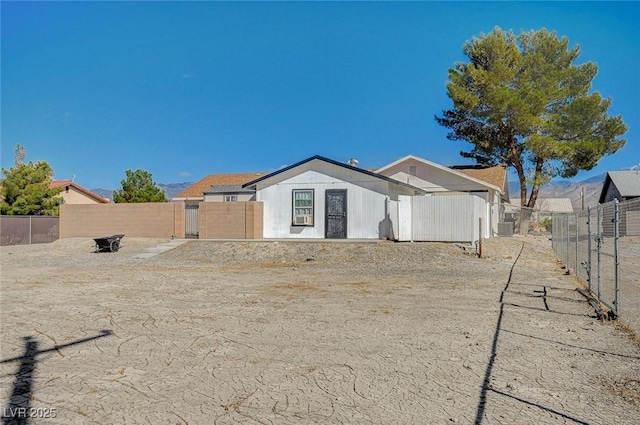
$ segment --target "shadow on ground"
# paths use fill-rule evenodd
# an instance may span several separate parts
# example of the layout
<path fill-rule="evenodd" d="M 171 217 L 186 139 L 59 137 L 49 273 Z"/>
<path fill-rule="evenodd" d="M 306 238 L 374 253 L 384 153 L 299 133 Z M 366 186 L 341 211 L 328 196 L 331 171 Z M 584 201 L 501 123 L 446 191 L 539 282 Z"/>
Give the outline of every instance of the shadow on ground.
<path fill-rule="evenodd" d="M 54 351 L 58 351 L 62 349 L 112 335 L 112 331 L 108 330 L 102 330 L 99 334 L 91 337 L 76 340 L 65 344 L 57 345 L 49 349 L 39 350 L 39 345 L 37 340 L 31 336 L 24 337 L 24 354 L 21 356 L 7 359 L 0 361 L 1 364 L 16 362 L 20 362 L 19 368 L 15 376 L 12 390 L 8 405 L 3 409 L 2 421 L 3 425 L 25 425 L 29 422 L 30 416 L 32 392 L 34 377 L 34 371 L 37 365 L 39 355 Z"/>

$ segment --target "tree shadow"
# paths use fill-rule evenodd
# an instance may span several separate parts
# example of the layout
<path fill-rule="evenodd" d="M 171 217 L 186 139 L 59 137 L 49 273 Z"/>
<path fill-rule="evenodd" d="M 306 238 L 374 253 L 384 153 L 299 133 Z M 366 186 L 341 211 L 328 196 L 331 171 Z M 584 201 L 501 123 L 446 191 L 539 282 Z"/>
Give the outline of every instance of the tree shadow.
<path fill-rule="evenodd" d="M 112 331 L 108 330 L 102 330 L 98 335 L 91 337 L 76 340 L 69 343 L 58 345 L 48 349 L 38 350 L 38 341 L 32 336 L 23 337 L 25 344 L 24 352 L 22 356 L 1 360 L 0 364 L 16 362 L 20 362 L 19 367 L 14 379 L 13 388 L 8 404 L 4 409 L 2 417 L 2 425 L 24 425 L 28 424 L 31 405 L 32 392 L 34 377 L 34 371 L 38 362 L 37 357 L 42 354 L 62 349 L 112 335 Z"/>

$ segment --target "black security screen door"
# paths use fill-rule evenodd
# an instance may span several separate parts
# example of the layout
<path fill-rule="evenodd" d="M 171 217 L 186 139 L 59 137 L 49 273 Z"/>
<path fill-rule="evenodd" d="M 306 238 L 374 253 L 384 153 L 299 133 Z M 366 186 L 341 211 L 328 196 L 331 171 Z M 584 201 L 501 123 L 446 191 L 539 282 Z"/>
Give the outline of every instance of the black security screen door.
<path fill-rule="evenodd" d="M 325 192 L 326 200 L 326 218 L 325 237 L 330 238 L 343 239 L 347 237 L 347 190 L 328 190 Z"/>

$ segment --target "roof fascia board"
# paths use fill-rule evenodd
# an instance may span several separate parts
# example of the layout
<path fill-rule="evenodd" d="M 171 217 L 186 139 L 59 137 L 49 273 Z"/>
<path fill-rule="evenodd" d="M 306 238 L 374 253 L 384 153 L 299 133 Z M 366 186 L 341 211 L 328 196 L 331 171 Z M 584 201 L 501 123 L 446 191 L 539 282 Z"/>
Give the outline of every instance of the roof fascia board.
<path fill-rule="evenodd" d="M 449 172 L 454 175 L 464 178 L 468 180 L 492 189 L 497 191 L 502 194 L 504 192 L 500 188 L 487 182 L 467 175 L 463 173 L 445 166 L 441 165 L 413 155 L 408 155 L 387 165 L 377 170 L 376 169 L 376 174 L 386 170 L 407 160 L 412 159 L 425 164 L 444 171 Z"/>
<path fill-rule="evenodd" d="M 324 162 L 369 176 L 377 178 L 388 182 L 394 184 L 417 191 L 417 192 L 425 194 L 427 192 L 422 189 L 373 172 L 363 169 L 355 167 L 317 155 L 311 157 L 289 166 L 276 171 L 272 173 L 254 180 L 243 185 L 242 188 L 255 188 L 258 183 L 295 168 L 312 161 L 316 160 Z"/>
<path fill-rule="evenodd" d="M 609 172 L 607 172 L 601 193 L 599 199 L 598 203 L 600 204 L 603 203 L 612 181 Z"/>

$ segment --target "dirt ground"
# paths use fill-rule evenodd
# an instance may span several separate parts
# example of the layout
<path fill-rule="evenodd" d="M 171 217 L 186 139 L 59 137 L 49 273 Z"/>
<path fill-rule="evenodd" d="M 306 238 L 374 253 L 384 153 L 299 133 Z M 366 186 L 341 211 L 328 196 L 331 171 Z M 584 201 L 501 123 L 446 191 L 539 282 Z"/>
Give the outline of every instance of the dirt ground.
<path fill-rule="evenodd" d="M 163 240 L 125 237 L 120 252 L 95 254 L 90 239 L 66 239 L 45 245 L 1 247 L 1 302 L 0 393 L 5 423 L 27 423 L 18 411 L 23 408 L 33 424 L 637 424 L 640 417 L 640 341 L 624 323 L 598 322 L 592 309 L 575 289 L 578 282 L 559 267 L 546 240 L 524 237 L 488 240 L 483 248 L 487 258 L 478 259 L 454 245 L 429 243 L 190 242 L 147 260 L 132 257 Z"/>

